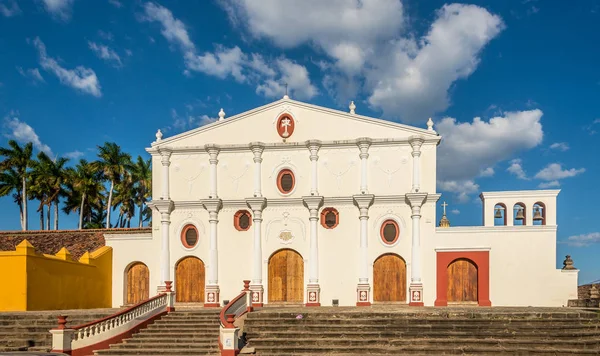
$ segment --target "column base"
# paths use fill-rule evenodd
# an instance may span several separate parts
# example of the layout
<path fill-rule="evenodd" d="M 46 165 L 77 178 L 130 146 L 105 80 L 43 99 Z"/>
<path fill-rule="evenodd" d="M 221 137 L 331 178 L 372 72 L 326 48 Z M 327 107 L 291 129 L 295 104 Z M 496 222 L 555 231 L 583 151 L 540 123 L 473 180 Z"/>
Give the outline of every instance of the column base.
<path fill-rule="evenodd" d="M 423 299 L 423 285 L 420 283 L 411 283 L 409 287 L 409 295 L 410 299 L 409 302 L 409 306 L 424 306 Z"/>
<path fill-rule="evenodd" d="M 307 286 L 307 302 L 304 306 L 310 307 L 321 306 L 320 301 L 320 288 L 319 284 L 310 284 L 310 282 Z"/>
<path fill-rule="evenodd" d="M 252 307 L 254 308 L 259 307 L 263 307 L 264 305 L 264 289 L 262 284 L 255 284 L 250 286 L 249 288 L 251 292 Z"/>
<path fill-rule="evenodd" d="M 359 283 L 357 286 L 357 301 L 356 306 L 371 306 L 370 299 L 370 284 L 366 283 Z"/>
<path fill-rule="evenodd" d="M 219 296 L 220 290 L 218 285 L 207 285 L 205 288 L 205 302 L 204 307 L 210 308 L 211 307 L 220 307 L 220 301 Z"/>

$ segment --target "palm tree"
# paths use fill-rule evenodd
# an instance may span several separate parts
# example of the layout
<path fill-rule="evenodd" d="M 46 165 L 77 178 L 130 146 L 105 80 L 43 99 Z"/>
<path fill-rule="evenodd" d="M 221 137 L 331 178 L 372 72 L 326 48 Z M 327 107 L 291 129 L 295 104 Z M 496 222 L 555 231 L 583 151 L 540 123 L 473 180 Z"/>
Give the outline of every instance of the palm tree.
<path fill-rule="evenodd" d="M 151 167 L 151 158 L 145 160 L 140 156 L 138 156 L 135 162 L 128 167 L 129 170 L 135 183 L 134 190 L 135 192 L 134 199 L 139 208 L 139 216 L 138 227 L 142 227 L 144 219 L 143 215 L 144 208 L 150 197 L 151 191 L 152 172 Z"/>
<path fill-rule="evenodd" d="M 75 167 L 70 167 L 66 170 L 67 178 L 65 186 L 66 199 L 63 211 L 68 214 L 75 211 L 79 211 L 79 221 L 78 228 L 82 230 L 84 216 L 89 216 L 91 213 L 91 202 L 96 201 L 102 194 L 104 188 L 100 180 L 100 174 L 86 159 L 81 159 Z"/>
<path fill-rule="evenodd" d="M 119 183 L 128 165 L 131 161 L 131 157 L 129 154 L 122 152 L 120 146 L 112 142 L 107 142 L 102 146 L 98 146 L 99 151 L 98 155 L 99 161 L 94 162 L 94 166 L 103 173 L 104 178 L 110 181 L 110 186 L 107 204 L 106 205 L 106 228 L 110 228 L 110 211 L 113 203 L 112 201 L 114 188 L 116 183 Z"/>
<path fill-rule="evenodd" d="M 84 224 L 84 229 L 102 229 L 105 225 L 105 221 L 107 213 L 104 203 L 104 199 L 97 201 L 98 205 L 95 206 L 91 211 L 86 222 Z"/>
<path fill-rule="evenodd" d="M 27 191 L 27 184 L 28 170 L 31 164 L 31 159 L 33 147 L 32 143 L 28 143 L 22 147 L 14 140 L 9 140 L 8 142 L 9 148 L 0 147 L 0 156 L 5 157 L 0 163 L 0 170 L 12 169 L 18 176 L 21 182 L 21 224 L 22 230 L 28 230 L 27 213 L 27 202 L 28 198 Z"/>
<path fill-rule="evenodd" d="M 19 208 L 21 220 L 22 222 L 23 213 L 22 196 L 21 198 L 22 187 L 22 183 L 20 178 L 18 174 L 13 168 L 0 171 L 0 197 L 6 196 L 12 193 L 13 198 L 15 202 Z"/>

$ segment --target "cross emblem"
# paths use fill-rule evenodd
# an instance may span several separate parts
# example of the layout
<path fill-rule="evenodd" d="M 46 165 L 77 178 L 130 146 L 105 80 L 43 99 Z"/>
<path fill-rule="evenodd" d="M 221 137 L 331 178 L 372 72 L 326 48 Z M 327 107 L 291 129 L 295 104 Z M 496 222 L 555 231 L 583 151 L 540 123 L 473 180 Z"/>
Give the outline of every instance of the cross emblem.
<path fill-rule="evenodd" d="M 285 138 L 289 137 L 288 127 L 292 126 L 291 125 L 291 120 L 287 117 L 286 117 L 281 120 L 281 127 L 285 128 L 284 129 L 284 131 L 281 135 Z"/>
<path fill-rule="evenodd" d="M 446 208 L 448 205 L 444 200 L 443 204 L 440 205 L 443 207 L 443 215 L 446 215 Z"/>

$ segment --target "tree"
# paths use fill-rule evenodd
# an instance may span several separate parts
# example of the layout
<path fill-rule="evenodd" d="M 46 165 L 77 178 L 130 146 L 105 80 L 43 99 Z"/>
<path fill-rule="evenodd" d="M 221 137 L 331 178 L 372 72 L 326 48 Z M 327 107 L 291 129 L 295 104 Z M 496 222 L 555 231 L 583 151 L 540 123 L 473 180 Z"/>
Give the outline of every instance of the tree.
<path fill-rule="evenodd" d="M 99 160 L 94 163 L 94 167 L 101 171 L 104 178 L 111 182 L 106 207 L 106 228 L 110 228 L 110 213 L 112 206 L 113 192 L 116 183 L 119 183 L 124 173 L 126 168 L 131 163 L 131 157 L 129 154 L 122 152 L 120 146 L 112 142 L 107 142 L 102 146 L 98 146 L 99 152 L 98 154 Z"/>
<path fill-rule="evenodd" d="M 0 156 L 5 157 L 0 163 L 0 170 L 3 171 L 9 169 L 14 170 L 21 182 L 21 226 L 24 231 L 28 229 L 27 214 L 27 202 L 28 198 L 27 191 L 27 186 L 28 170 L 31 164 L 31 159 L 33 148 L 32 143 L 28 143 L 22 147 L 14 140 L 9 140 L 8 144 L 11 148 L 0 147 Z"/>
<path fill-rule="evenodd" d="M 128 168 L 131 173 L 134 183 L 134 200 L 139 208 L 139 216 L 138 227 L 142 227 L 144 220 L 144 207 L 150 198 L 151 192 L 152 173 L 151 162 L 151 158 L 145 160 L 140 156 L 138 156 L 135 162 L 131 164 Z"/>
<path fill-rule="evenodd" d="M 100 177 L 100 172 L 95 169 L 87 160 L 81 159 L 76 166 L 67 168 L 66 173 L 67 177 L 65 187 L 65 193 L 66 199 L 63 211 L 68 214 L 77 211 L 79 212 L 79 219 L 78 228 L 82 230 L 83 226 L 84 215 L 90 217 L 93 204 L 99 200 L 103 199 L 103 195 L 104 187 L 101 182 Z"/>
<path fill-rule="evenodd" d="M 6 196 L 12 193 L 13 201 L 18 205 L 20 213 L 21 223 L 23 216 L 23 209 L 21 193 L 22 191 L 22 183 L 18 173 L 14 169 L 10 168 L 0 172 L 0 197 Z"/>
<path fill-rule="evenodd" d="M 130 222 L 135 214 L 135 195 L 134 182 L 130 173 L 126 171 L 120 182 L 115 186 L 114 203 L 113 211 L 119 207 L 119 215 L 118 222 L 116 226 L 121 228 L 126 227 L 130 227 Z"/>
<path fill-rule="evenodd" d="M 46 229 L 50 230 L 50 217 L 52 205 L 54 205 L 54 230 L 58 230 L 59 214 L 58 215 L 59 207 L 60 197 L 64 196 L 64 191 L 63 186 L 67 177 L 65 166 L 69 159 L 59 157 L 52 159 L 44 152 L 38 152 L 37 159 L 33 164 L 33 170 L 32 175 L 34 179 L 36 193 L 42 198 L 41 204 L 48 206 L 47 217 L 48 215 Z"/>

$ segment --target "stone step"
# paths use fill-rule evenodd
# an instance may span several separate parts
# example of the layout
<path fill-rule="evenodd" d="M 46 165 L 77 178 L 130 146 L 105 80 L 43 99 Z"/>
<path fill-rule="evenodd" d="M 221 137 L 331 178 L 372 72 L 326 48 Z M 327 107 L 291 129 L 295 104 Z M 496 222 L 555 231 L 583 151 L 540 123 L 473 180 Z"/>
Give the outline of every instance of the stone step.
<path fill-rule="evenodd" d="M 545 331 L 556 331 L 567 330 L 571 331 L 596 330 L 600 329 L 597 325 L 590 326 L 584 325 L 549 325 L 541 327 L 537 326 L 527 325 L 516 327 L 512 327 L 508 325 L 490 325 L 486 326 L 470 325 L 454 325 L 450 324 L 433 326 L 429 325 L 416 325 L 409 325 L 387 326 L 394 330 L 403 331 L 419 330 L 424 331 L 432 331 L 437 330 L 442 331 L 446 330 L 467 331 L 476 332 L 479 330 L 503 330 L 526 331 L 539 330 L 540 332 Z M 356 330 L 370 330 L 374 328 L 382 329 L 385 326 L 355 324 L 325 325 L 318 324 L 310 325 L 280 325 L 276 324 L 262 325 L 256 325 L 247 321 L 246 320 L 245 331 L 249 333 L 255 330 L 265 331 L 324 331 L 328 330 L 333 331 Z"/>
<path fill-rule="evenodd" d="M 156 340 L 161 342 L 165 340 L 175 342 L 174 340 L 180 341 L 193 340 L 218 340 L 219 335 L 219 331 L 218 330 L 208 333 L 191 333 L 187 334 L 178 333 L 148 334 L 143 331 L 137 334 L 132 338 L 126 339 L 130 342 L 143 342 Z"/>
<path fill-rule="evenodd" d="M 269 317 L 267 318 L 247 318 L 254 324 L 271 324 L 275 323 L 282 324 L 296 324 L 298 323 L 311 324 L 317 323 L 322 324 L 341 324 L 346 323 L 369 324 L 375 324 L 379 325 L 384 324 L 426 324 L 430 325 L 443 324 L 458 324 L 481 325 L 499 324 L 502 325 L 512 324 L 517 325 L 544 325 L 548 324 L 557 325 L 570 325 L 574 324 L 595 325 L 600 325 L 600 321 L 598 318 L 594 319 L 480 319 L 458 318 L 453 319 L 445 318 L 426 318 L 422 319 L 418 318 L 411 319 L 405 318 L 353 318 L 349 319 L 343 318 L 317 318 L 303 317 L 285 318 Z"/>
<path fill-rule="evenodd" d="M 219 325 L 215 323 L 214 324 L 198 325 L 192 325 L 184 324 L 186 325 L 172 324 L 150 324 L 146 330 L 163 330 L 161 331 L 173 329 L 182 330 L 194 330 L 198 331 L 219 329 Z"/>
<path fill-rule="evenodd" d="M 218 346 L 218 339 L 212 339 L 196 341 L 189 341 L 173 343 L 174 342 L 168 343 L 165 339 L 165 342 L 157 342 L 153 340 L 149 340 L 142 342 L 128 342 L 112 345 L 111 348 L 127 349 L 142 348 L 154 348 L 158 349 L 163 348 L 169 348 L 175 344 L 178 348 L 184 349 L 193 348 L 201 348 Z"/>
<path fill-rule="evenodd" d="M 199 348 L 195 349 L 191 348 L 186 349 L 178 348 L 168 348 L 154 349 L 150 348 L 130 349 L 111 349 L 95 351 L 94 354 L 97 355 L 145 355 L 149 356 L 162 355 L 219 355 L 219 350 L 218 345 L 210 348 Z"/>
<path fill-rule="evenodd" d="M 166 319 L 162 319 L 157 321 L 153 324 L 158 325 L 164 324 L 175 325 L 214 325 L 218 323 L 219 323 L 219 319 L 202 321 L 190 320 L 180 320 Z"/>

